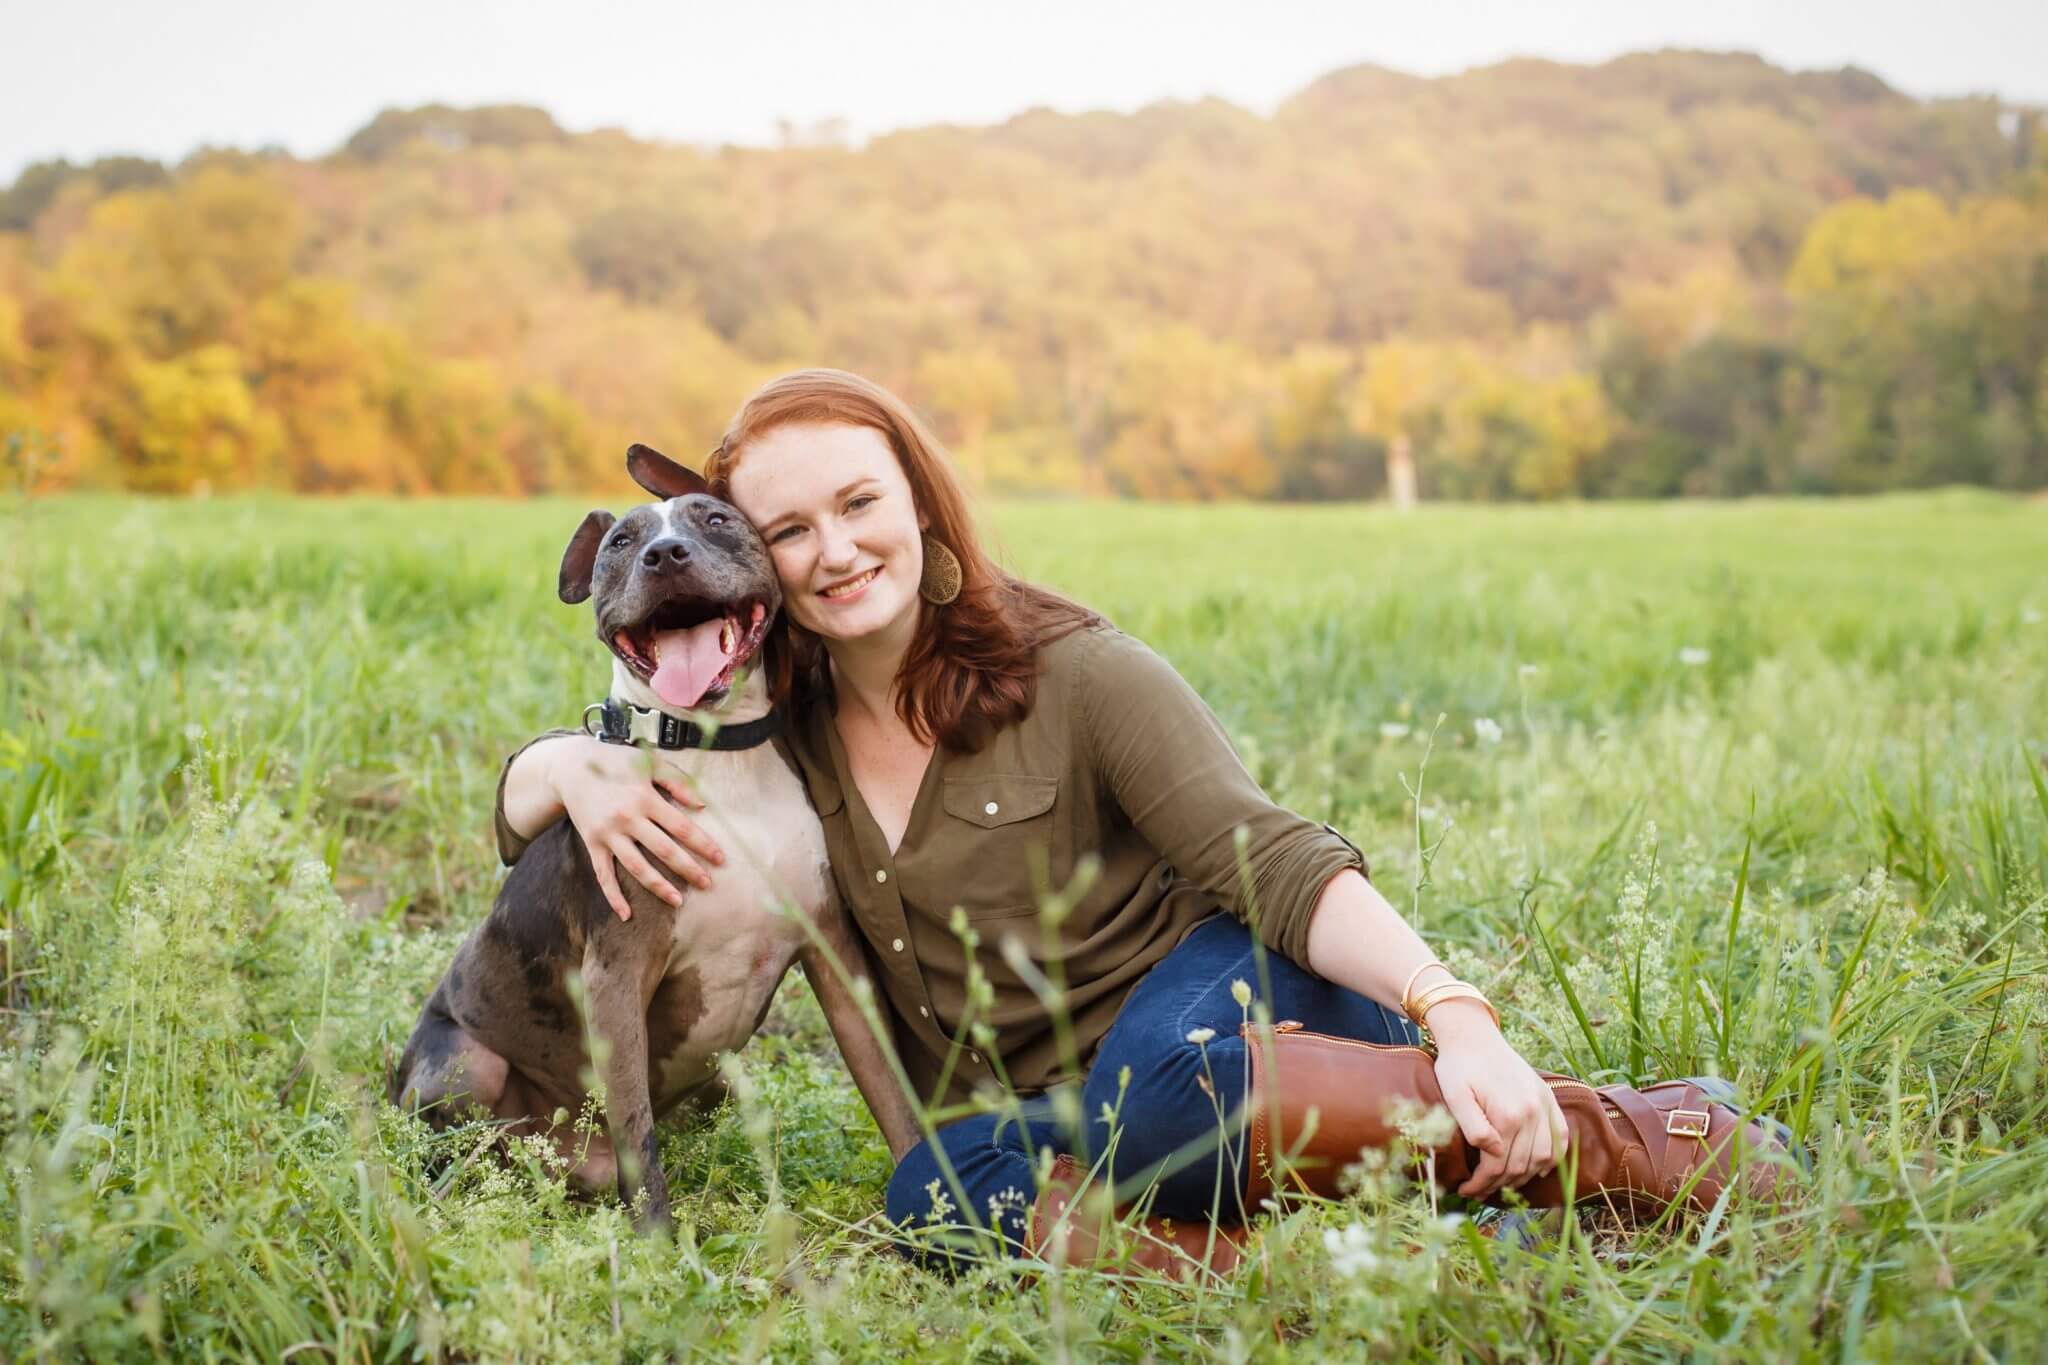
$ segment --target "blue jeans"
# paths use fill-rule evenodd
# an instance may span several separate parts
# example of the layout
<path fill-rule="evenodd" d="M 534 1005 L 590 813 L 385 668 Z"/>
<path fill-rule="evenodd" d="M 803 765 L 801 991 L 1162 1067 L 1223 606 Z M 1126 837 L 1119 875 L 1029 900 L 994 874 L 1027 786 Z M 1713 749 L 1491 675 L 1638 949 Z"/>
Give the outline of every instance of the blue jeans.
<path fill-rule="evenodd" d="M 1044 1147 L 1103 1164 L 1121 1202 L 1149 1194 L 1152 1214 L 1237 1222 L 1243 1181 L 1244 1107 L 1249 1081 L 1247 1046 L 1238 1032 L 1247 1014 L 1232 995 L 1233 983 L 1244 980 L 1276 1019 L 1300 1020 L 1309 1030 L 1383 1044 L 1416 1043 L 1420 1035 L 1404 1017 L 1352 991 L 1316 977 L 1282 956 L 1260 950 L 1241 922 L 1222 914 L 1200 925 L 1138 981 L 1104 1038 L 1080 1088 L 1078 1110 L 1065 1106 L 1076 1125 L 1061 1121 L 1057 1095 L 1027 1097 L 1006 1111 L 953 1122 L 906 1154 L 889 1181 L 886 1204 L 891 1221 L 909 1229 L 956 1229 L 963 1250 L 992 1228 L 1021 1253 L 1026 1213 L 1037 1195 L 1036 1152 Z"/>

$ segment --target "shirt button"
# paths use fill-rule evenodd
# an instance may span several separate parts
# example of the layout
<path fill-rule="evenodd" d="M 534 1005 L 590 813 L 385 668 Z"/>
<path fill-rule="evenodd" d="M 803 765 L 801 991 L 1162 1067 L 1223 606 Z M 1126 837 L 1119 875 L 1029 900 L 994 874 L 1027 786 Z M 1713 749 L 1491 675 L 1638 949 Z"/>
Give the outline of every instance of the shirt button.
<path fill-rule="evenodd" d="M 998 813 L 999 807 L 997 802 L 993 801 L 989 801 L 984 808 L 985 814 L 992 816 Z"/>
<path fill-rule="evenodd" d="M 920 1005 L 919 1010 L 920 1016 L 927 1018 L 929 1017 L 929 1011 L 927 1007 Z"/>
<path fill-rule="evenodd" d="M 897 952 L 902 952 L 905 948 L 904 939 L 897 938 L 892 941 L 892 949 Z"/>
<path fill-rule="evenodd" d="M 887 873 L 885 869 L 877 869 L 875 873 L 875 880 L 879 883 L 885 883 L 887 880 Z"/>

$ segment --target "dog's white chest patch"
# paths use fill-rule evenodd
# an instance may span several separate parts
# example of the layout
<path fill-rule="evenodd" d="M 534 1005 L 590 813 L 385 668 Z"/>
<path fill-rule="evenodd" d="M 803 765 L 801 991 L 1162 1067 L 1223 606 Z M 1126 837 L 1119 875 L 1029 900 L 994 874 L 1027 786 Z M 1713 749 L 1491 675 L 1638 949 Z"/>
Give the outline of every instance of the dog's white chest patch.
<path fill-rule="evenodd" d="M 659 1063 L 663 1089 L 684 1089 L 707 1076 L 717 1053 L 744 1046 L 775 990 L 808 939 L 805 921 L 815 922 L 835 905 L 821 827 L 798 778 L 771 748 L 735 752 L 697 751 L 659 757 L 683 773 L 706 802 L 705 809 L 691 814 L 725 854 L 724 864 L 711 868 L 710 890 L 686 889 L 684 903 L 675 913 L 665 977 L 688 980 L 703 1004 L 699 1017 L 679 1051 Z"/>

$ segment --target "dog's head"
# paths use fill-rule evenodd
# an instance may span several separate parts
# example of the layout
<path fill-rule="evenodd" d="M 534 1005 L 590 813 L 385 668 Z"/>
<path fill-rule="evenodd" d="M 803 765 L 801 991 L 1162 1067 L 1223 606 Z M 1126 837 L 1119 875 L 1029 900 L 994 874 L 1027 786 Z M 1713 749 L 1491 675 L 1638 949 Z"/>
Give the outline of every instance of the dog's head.
<path fill-rule="evenodd" d="M 672 708 L 712 708 L 729 696 L 737 672 L 756 656 L 782 600 L 769 551 L 756 530 L 734 506 L 713 496 L 702 477 L 642 444 L 630 448 L 626 463 L 637 484 L 665 500 L 636 508 L 620 519 L 605 511 L 589 512 L 570 541 L 560 568 L 559 593 L 565 604 L 593 600 L 598 634 L 611 650 L 625 674 Z"/>

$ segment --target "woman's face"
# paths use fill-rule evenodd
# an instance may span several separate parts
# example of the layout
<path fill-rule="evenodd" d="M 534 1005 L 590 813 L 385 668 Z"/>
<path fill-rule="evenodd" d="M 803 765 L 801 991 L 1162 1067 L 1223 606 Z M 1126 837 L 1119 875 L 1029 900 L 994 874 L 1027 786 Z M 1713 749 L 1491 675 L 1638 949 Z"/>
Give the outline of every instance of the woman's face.
<path fill-rule="evenodd" d="M 836 424 L 780 426 L 749 443 L 729 481 L 733 503 L 757 526 L 770 549 L 784 594 L 784 610 L 797 623 L 825 639 L 847 641 L 909 633 L 917 618 L 923 558 L 919 519 L 909 484 L 885 436 L 870 427 Z"/>

